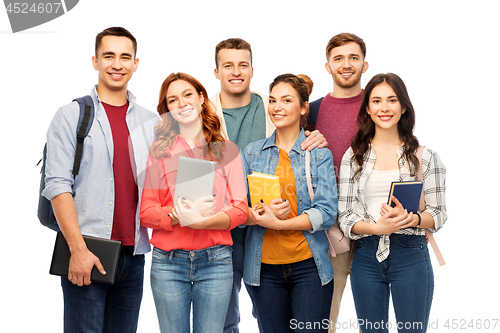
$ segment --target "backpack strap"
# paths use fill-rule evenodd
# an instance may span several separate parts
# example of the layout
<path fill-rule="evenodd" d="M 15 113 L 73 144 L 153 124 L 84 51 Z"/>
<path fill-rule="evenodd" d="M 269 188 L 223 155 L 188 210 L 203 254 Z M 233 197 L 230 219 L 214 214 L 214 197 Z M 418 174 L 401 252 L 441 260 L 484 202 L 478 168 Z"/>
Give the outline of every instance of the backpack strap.
<path fill-rule="evenodd" d="M 76 135 L 77 143 L 75 153 L 75 158 L 72 172 L 74 176 L 78 175 L 82 157 L 83 153 L 83 143 L 85 138 L 88 134 L 92 125 L 94 117 L 94 106 L 93 101 L 91 97 L 87 95 L 83 97 L 72 100 L 79 103 L 80 110 L 79 123 Z"/>
<path fill-rule="evenodd" d="M 323 97 L 321 97 L 321 98 L 317 100 L 310 103 L 309 104 L 309 112 L 308 116 L 306 129 L 311 131 L 315 130 L 315 126 L 316 124 L 319 111 L 319 108 L 323 99 Z"/>

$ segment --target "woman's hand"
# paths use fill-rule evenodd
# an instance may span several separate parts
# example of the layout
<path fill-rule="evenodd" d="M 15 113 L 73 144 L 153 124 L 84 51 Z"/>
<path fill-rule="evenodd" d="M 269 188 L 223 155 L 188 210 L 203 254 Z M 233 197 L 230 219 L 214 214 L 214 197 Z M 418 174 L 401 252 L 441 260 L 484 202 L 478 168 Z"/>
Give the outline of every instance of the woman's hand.
<path fill-rule="evenodd" d="M 173 213 L 173 217 L 178 219 L 182 227 L 183 226 L 189 226 L 193 228 L 198 229 L 198 228 L 191 225 L 197 224 L 205 220 L 205 217 L 201 215 L 194 203 L 188 199 L 181 199 L 179 196 L 177 204 L 174 208 Z"/>
<path fill-rule="evenodd" d="M 399 214 L 402 214 L 405 210 L 404 208 L 397 198 L 393 196 L 391 196 L 391 201 L 395 203 L 395 207 L 391 207 L 391 205 L 384 203 L 381 208 L 381 215 L 383 215 L 392 209 L 395 212 Z"/>
<path fill-rule="evenodd" d="M 281 220 L 285 220 L 287 218 L 291 211 L 289 201 L 279 198 L 277 198 L 272 200 L 268 206 L 276 217 Z M 258 211 L 263 212 L 262 208 Z"/>
<path fill-rule="evenodd" d="M 217 201 L 216 200 L 215 194 L 213 195 L 206 196 L 198 199 L 193 202 L 194 205 L 202 216 L 205 217 L 209 217 L 215 214 L 216 206 Z"/>
<path fill-rule="evenodd" d="M 257 209 L 258 205 L 256 205 L 252 208 L 251 212 L 253 219 L 257 225 L 267 228 L 271 229 L 275 229 L 279 230 L 279 223 L 280 221 L 272 211 L 270 207 L 268 206 L 261 200 L 262 209 Z"/>
<path fill-rule="evenodd" d="M 416 226 L 414 217 L 412 212 L 408 213 L 404 208 L 400 202 L 394 197 L 392 197 L 392 201 L 395 203 L 395 207 L 391 207 L 390 205 L 383 203 L 381 210 L 381 218 L 377 222 L 375 226 L 378 235 L 389 234 L 396 232 L 401 229 L 403 229 Z"/>

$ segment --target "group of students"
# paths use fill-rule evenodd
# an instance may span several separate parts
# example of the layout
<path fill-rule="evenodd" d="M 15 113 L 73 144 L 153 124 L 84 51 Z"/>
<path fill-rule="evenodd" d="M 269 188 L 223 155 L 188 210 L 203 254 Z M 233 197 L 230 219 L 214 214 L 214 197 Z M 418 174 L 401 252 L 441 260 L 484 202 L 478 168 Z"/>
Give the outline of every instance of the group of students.
<path fill-rule="evenodd" d="M 419 143 L 413 132 L 416 116 L 403 81 L 393 73 L 375 75 L 362 90 L 360 79 L 368 67 L 364 40 L 350 33 L 337 34 L 327 43 L 325 68 L 333 80 L 333 91 L 317 102 L 320 108 L 306 131 L 313 82 L 305 75 L 282 74 L 269 85 L 269 97 L 250 91 L 253 58 L 250 44 L 239 38 L 226 39 L 216 46 L 214 76 L 221 81 L 221 91 L 210 99 L 200 81 L 185 73 L 171 73 L 161 85 L 156 115 L 138 106 L 126 85 L 138 66 L 137 41 L 125 28 L 112 27 L 98 34 L 93 64 L 98 73 L 98 83 L 92 91 L 97 121 L 87 136 L 79 175 L 73 179 L 71 172 L 79 110 L 75 102 L 61 108 L 54 117 L 47 135 L 46 187 L 43 193 L 52 203 L 56 218 L 71 251 L 68 278 L 61 278 L 64 300 L 64 332 L 136 332 L 143 290 L 144 256 L 152 243 L 151 286 L 161 332 L 208 332 L 238 332 L 239 314 L 238 296 L 243 278 L 261 332 L 334 332 L 342 295 L 349 273 L 361 332 L 387 332 L 389 298 L 391 294 L 397 322 L 418 324 L 400 327 L 403 332 L 426 332 L 433 292 L 433 276 L 424 230 L 437 231 L 446 222 L 445 168 L 437 154 L 424 146 L 421 159 L 417 158 Z M 216 162 L 213 194 L 193 201 L 180 197 L 174 200 L 178 161 L 181 156 Z M 123 246 L 114 286 L 91 283 L 90 272 L 94 266 L 105 274 L 99 260 L 85 247 L 81 234 L 120 240 Z M 419 167 L 423 173 L 425 207 L 418 213 L 409 213 L 394 197 L 395 208 L 386 204 L 391 181 L 416 179 Z M 250 207 L 247 177 L 252 171 L 279 176 L 282 197 Z M 329 242 L 325 232 L 336 224 L 356 244 L 350 252 L 329 255 Z"/>

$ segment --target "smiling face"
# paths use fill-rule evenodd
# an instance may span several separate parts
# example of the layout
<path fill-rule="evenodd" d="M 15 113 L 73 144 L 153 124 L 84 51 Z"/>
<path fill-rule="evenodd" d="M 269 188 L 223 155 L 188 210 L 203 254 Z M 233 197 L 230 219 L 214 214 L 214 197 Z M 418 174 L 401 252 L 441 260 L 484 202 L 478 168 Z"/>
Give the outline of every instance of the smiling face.
<path fill-rule="evenodd" d="M 385 82 L 383 82 L 374 87 L 370 95 L 367 108 L 367 112 L 370 116 L 375 125 L 375 130 L 397 130 L 397 125 L 402 115 L 405 111 L 402 107 L 398 98 L 392 87 Z"/>
<path fill-rule="evenodd" d="M 98 73 L 98 92 L 101 99 L 106 100 L 105 97 L 114 93 L 126 93 L 128 81 L 131 79 L 133 73 L 137 70 L 139 59 L 135 58 L 133 42 L 128 37 L 106 36 L 103 37 L 97 54 L 92 59 L 94 68 Z"/>
<path fill-rule="evenodd" d="M 361 92 L 361 82 L 360 82 L 362 74 L 368 69 L 368 63 L 364 61 L 362 51 L 359 45 L 353 41 L 340 46 L 336 47 L 331 50 L 328 61 L 325 65 L 326 70 L 331 74 L 334 82 L 334 88 L 338 87 L 342 89 L 358 88 Z"/>
<path fill-rule="evenodd" d="M 214 73 L 217 79 L 219 79 L 221 83 L 221 88 L 224 93 L 232 95 L 243 95 L 249 92 L 251 79 L 253 76 L 253 69 L 251 63 L 251 55 L 249 51 L 244 49 L 221 49 L 218 54 L 218 68 L 215 69 Z"/>
<path fill-rule="evenodd" d="M 307 109 L 307 102 L 301 106 L 300 98 L 296 90 L 292 86 L 291 84 L 282 82 L 275 85 L 270 92 L 268 110 L 269 115 L 276 128 L 282 130 L 282 129 L 291 128 L 299 130 L 301 116 L 304 115 Z"/>
<path fill-rule="evenodd" d="M 182 80 L 175 80 L 169 86 L 166 95 L 166 104 L 173 118 L 178 122 L 180 126 L 191 124 L 194 122 L 199 122 L 200 113 L 202 112 L 202 106 L 204 99 L 202 95 L 196 91 L 193 85 L 186 81 Z"/>

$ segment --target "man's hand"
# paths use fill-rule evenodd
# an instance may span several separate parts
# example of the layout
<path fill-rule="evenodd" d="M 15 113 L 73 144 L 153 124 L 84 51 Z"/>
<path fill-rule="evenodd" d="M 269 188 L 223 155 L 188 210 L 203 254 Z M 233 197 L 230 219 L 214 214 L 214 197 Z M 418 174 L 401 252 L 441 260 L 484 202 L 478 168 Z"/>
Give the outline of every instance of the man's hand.
<path fill-rule="evenodd" d="M 308 137 L 301 143 L 301 149 L 304 150 L 308 149 L 307 150 L 311 151 L 316 147 L 323 148 L 328 146 L 328 143 L 325 138 L 318 130 L 314 130 L 313 132 L 307 131 L 305 131 L 305 135 Z"/>
<path fill-rule="evenodd" d="M 106 273 L 99 259 L 91 252 L 87 248 L 83 238 L 78 224 L 76 208 L 74 202 L 73 197 L 71 193 L 65 192 L 55 197 L 51 201 L 54 212 L 60 228 L 66 240 L 71 253 L 68 272 L 68 280 L 74 284 L 80 286 L 91 284 L 91 272 L 94 266 L 98 269 L 101 274 L 105 275 Z"/>
<path fill-rule="evenodd" d="M 91 252 L 86 248 L 71 254 L 69 265 L 68 275 L 68 279 L 74 284 L 79 285 L 77 286 L 90 285 L 91 283 L 91 273 L 94 266 L 97 268 L 102 275 L 106 275 L 106 272 L 99 259 Z"/>

